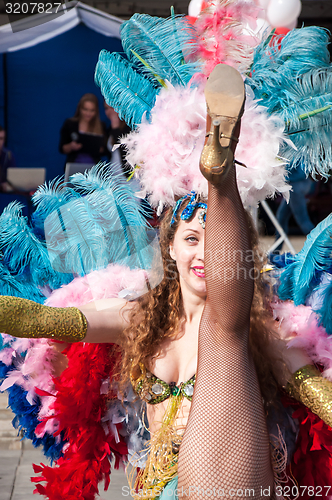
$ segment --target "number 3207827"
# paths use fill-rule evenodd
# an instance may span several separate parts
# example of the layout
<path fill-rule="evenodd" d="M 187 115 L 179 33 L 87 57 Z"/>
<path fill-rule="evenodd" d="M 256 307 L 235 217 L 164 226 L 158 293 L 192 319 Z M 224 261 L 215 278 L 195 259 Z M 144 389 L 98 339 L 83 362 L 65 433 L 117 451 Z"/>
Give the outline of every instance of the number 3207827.
<path fill-rule="evenodd" d="M 6 2 L 5 4 L 6 14 L 20 14 L 53 13 L 57 13 L 59 9 L 62 4 L 60 3 L 39 3 L 29 2 L 16 3 Z"/>

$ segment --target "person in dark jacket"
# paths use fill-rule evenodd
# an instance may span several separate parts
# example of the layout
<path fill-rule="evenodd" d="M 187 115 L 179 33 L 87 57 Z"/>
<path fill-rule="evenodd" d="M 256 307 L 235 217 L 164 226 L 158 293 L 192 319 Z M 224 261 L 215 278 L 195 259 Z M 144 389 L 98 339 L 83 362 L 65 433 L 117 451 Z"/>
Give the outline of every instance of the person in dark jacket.
<path fill-rule="evenodd" d="M 88 163 L 95 164 L 99 162 L 101 158 L 105 153 L 106 149 L 106 125 L 100 120 L 98 102 L 97 97 L 93 94 L 84 94 L 79 102 L 74 116 L 66 120 L 63 125 L 60 132 L 60 138 L 59 151 L 67 156 L 66 162 L 75 163 Z"/>
<path fill-rule="evenodd" d="M 16 167 L 15 157 L 11 151 L 4 147 L 6 137 L 6 133 L 3 127 L 0 125 L 0 192 L 11 192 L 13 189 L 7 181 L 7 169 L 12 167 Z"/>

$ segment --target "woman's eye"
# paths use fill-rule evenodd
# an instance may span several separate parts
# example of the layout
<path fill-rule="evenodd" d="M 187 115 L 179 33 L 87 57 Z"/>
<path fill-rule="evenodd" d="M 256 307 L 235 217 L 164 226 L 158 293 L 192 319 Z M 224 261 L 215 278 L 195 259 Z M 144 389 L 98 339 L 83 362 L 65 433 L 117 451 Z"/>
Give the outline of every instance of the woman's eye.
<path fill-rule="evenodd" d="M 191 237 L 186 238 L 186 241 L 190 242 L 194 242 L 198 241 L 196 237 L 191 236 Z"/>

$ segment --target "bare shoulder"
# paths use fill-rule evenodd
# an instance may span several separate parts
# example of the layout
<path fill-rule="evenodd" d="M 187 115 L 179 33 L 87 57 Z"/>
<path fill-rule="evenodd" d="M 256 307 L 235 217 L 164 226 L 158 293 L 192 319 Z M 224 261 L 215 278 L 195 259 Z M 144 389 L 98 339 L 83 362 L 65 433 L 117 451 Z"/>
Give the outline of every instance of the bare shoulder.
<path fill-rule="evenodd" d="M 116 298 L 111 299 L 104 299 L 92 302 L 86 305 L 80 307 L 80 309 L 87 319 L 88 325 L 87 334 L 85 338 L 85 342 L 98 343 L 119 343 L 123 330 L 129 325 L 130 315 L 136 303 L 134 302 L 129 302 L 124 299 Z"/>

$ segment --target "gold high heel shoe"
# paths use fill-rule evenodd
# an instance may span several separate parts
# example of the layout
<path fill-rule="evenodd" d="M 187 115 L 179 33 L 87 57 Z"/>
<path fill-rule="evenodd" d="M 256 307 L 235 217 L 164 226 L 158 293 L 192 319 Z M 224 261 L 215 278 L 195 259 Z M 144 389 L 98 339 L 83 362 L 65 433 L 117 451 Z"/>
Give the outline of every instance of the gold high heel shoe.
<path fill-rule="evenodd" d="M 205 88 L 205 96 L 207 104 L 208 113 L 211 118 L 211 131 L 207 134 L 209 138 L 203 149 L 200 160 L 200 169 L 205 178 L 214 185 L 219 185 L 227 175 L 234 162 L 234 153 L 235 147 L 231 149 L 231 141 L 238 143 L 238 135 L 235 130 L 244 110 L 245 94 L 244 84 L 241 75 L 233 68 L 224 64 L 219 64 L 214 69 L 210 75 Z"/>

